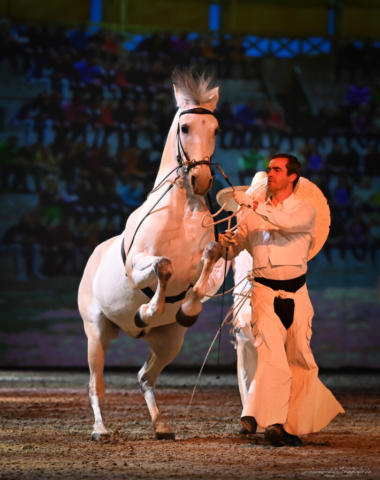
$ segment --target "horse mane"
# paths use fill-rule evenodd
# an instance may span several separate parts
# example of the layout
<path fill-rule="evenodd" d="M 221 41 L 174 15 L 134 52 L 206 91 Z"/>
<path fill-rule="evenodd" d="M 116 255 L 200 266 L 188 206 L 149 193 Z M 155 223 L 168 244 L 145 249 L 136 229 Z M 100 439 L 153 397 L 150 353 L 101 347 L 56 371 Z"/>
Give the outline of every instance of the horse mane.
<path fill-rule="evenodd" d="M 196 74 L 194 75 L 192 69 L 186 71 L 174 70 L 172 76 L 173 81 L 179 91 L 189 104 L 196 105 L 201 105 L 208 102 L 216 94 L 213 91 L 215 87 L 212 76 L 206 77 L 204 71 L 202 75 Z"/>

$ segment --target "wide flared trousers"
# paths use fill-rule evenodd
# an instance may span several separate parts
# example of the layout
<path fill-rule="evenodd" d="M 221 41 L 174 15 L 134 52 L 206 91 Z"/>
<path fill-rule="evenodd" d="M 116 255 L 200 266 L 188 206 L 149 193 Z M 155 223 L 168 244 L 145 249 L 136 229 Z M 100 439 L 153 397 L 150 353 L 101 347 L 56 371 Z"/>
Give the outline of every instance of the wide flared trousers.
<path fill-rule="evenodd" d="M 301 435 L 319 431 L 323 428 L 339 413 L 344 413 L 344 409 L 318 378 L 318 370 L 310 346 L 313 312 L 306 285 L 302 287 L 295 293 L 273 290 L 255 281 L 251 302 L 251 322 L 248 327 L 246 320 L 239 325 L 239 318 L 235 327 L 245 333 L 237 338 L 238 368 L 239 386 L 244 406 L 242 416 L 254 416 L 261 429 L 273 424 L 282 424 L 289 434 Z M 295 299 L 294 321 L 287 331 L 274 311 L 274 297 Z M 251 345 L 255 348 L 256 357 L 252 350 Z M 256 365 L 246 365 L 246 361 Z M 248 391 L 246 387 L 250 380 Z"/>

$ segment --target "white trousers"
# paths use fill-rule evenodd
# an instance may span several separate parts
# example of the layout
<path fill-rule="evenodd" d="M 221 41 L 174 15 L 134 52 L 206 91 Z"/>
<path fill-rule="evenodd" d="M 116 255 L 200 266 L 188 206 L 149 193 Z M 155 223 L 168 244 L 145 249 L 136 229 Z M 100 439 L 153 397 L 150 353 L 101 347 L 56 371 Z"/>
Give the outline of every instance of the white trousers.
<path fill-rule="evenodd" d="M 318 369 L 311 351 L 310 345 L 313 310 L 305 285 L 294 294 L 286 292 L 276 292 L 265 286 L 255 282 L 250 306 L 246 305 L 235 326 L 237 333 L 237 347 L 239 388 L 243 405 L 242 416 L 254 416 L 261 430 L 275 423 L 282 424 L 287 432 L 296 435 L 301 435 L 319 431 L 327 425 L 337 414 L 345 412 L 332 394 L 318 379 Z M 294 299 L 295 307 L 293 324 L 287 331 L 274 311 L 273 301 L 276 296 Z M 251 318 L 249 326 L 247 320 L 248 310 Z"/>

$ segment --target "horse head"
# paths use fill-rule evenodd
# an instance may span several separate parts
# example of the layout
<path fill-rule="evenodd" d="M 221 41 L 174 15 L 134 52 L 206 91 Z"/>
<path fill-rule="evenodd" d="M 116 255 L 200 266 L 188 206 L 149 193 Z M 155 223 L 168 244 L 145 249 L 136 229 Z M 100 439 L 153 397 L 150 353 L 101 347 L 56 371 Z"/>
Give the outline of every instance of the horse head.
<path fill-rule="evenodd" d="M 219 87 L 210 88 L 211 78 L 206 79 L 203 75 L 196 78 L 189 72 L 185 73 L 175 72 L 173 76 L 175 97 L 180 111 L 178 118 L 177 139 L 178 161 L 185 164 L 185 181 L 194 195 L 205 196 L 212 186 L 211 159 L 214 152 L 216 136 L 219 130 L 218 123 L 213 113 L 216 107 L 219 96 Z"/>

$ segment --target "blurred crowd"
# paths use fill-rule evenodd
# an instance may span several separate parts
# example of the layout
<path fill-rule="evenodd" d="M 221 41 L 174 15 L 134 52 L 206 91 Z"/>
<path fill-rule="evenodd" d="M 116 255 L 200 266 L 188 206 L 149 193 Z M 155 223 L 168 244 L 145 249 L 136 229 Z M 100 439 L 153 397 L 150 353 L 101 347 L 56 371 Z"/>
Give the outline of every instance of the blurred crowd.
<path fill-rule="evenodd" d="M 16 135 L 10 135 L 0 146 L 1 193 L 33 193 L 39 196 L 38 207 L 21 218 L 5 232 L 0 245 L 0 251 L 13 255 L 20 281 L 33 274 L 41 278 L 52 275 L 81 273 L 93 248 L 104 240 L 120 233 L 131 211 L 142 204 L 151 188 L 159 165 L 162 149 L 176 110 L 172 98 L 171 73 L 174 67 L 196 65 L 201 72 L 206 67 L 219 78 L 251 78 L 257 74 L 255 63 L 247 56 L 241 40 L 222 38 L 217 44 L 206 37 L 198 36 L 191 40 L 185 35 L 156 34 L 144 37 L 134 49 L 126 49 L 124 35 L 100 29 L 79 28 L 71 30 L 59 27 L 15 26 L 0 20 L 0 63 L 6 58 L 16 74 L 23 74 L 30 85 L 42 85 L 43 92 L 22 104 L 11 120 L 11 125 L 23 132 L 23 141 Z M 338 248 L 342 261 L 349 250 L 359 263 L 370 257 L 374 263 L 380 246 L 380 195 L 377 190 L 380 173 L 380 86 L 374 68 L 370 67 L 369 82 L 362 79 L 367 67 L 352 56 L 356 64 L 352 68 L 349 55 L 342 50 L 336 66 L 337 79 L 348 68 L 352 81 L 345 94 L 332 109 L 321 109 L 316 118 L 307 104 L 300 103 L 292 117 L 277 102 L 249 100 L 239 106 L 224 101 L 216 111 L 221 133 L 217 145 L 224 149 L 242 150 L 237 167 L 242 185 L 258 171 L 265 169 L 271 154 L 282 148 L 295 152 L 303 164 L 303 174 L 319 185 L 331 204 L 333 219 L 330 236 L 324 249 L 327 259 L 332 263 L 331 250 Z"/>

